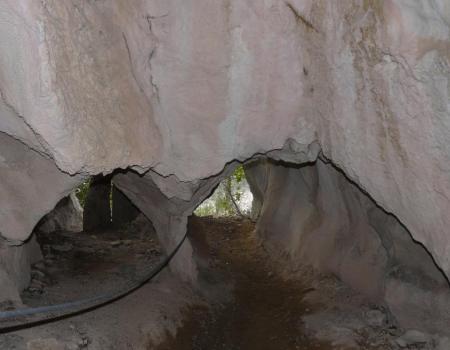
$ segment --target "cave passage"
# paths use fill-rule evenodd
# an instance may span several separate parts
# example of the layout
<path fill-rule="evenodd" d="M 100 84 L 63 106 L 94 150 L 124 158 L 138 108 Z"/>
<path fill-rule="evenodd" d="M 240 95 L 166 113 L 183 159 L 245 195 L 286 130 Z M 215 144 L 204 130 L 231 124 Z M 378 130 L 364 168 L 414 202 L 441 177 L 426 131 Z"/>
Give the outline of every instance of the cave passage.
<path fill-rule="evenodd" d="M 284 349 L 450 350 L 450 0 L 45 0 L 0 0 L 0 350 Z M 71 315 L 67 307 L 78 306 Z"/>
<path fill-rule="evenodd" d="M 135 343 L 146 349 L 165 350 L 198 350 L 358 349 L 446 349 L 448 337 L 441 335 L 446 326 L 445 310 L 449 297 L 448 282 L 423 246 L 414 241 L 405 227 L 392 215 L 387 213 L 331 163 L 324 159 L 301 165 L 258 157 L 242 165 L 234 163 L 222 179 L 206 185 L 204 193 L 194 187 L 193 194 L 202 193 L 203 203 L 192 210 L 187 223 L 187 239 L 167 269 L 153 281 L 127 297 L 95 310 L 49 324 L 0 336 L 0 348 L 5 348 L 52 349 L 53 343 L 64 346 L 76 343 L 76 349 L 100 349 L 106 338 L 114 340 L 113 349 L 125 349 Z M 168 255 L 184 233 L 183 221 L 173 220 L 178 210 L 187 204 L 182 199 L 175 207 L 152 181 L 141 187 L 130 187 L 142 178 L 132 175 L 130 183 L 117 181 L 113 175 L 92 177 L 64 199 L 36 226 L 35 233 L 43 255 L 31 267 L 31 282 L 21 295 L 22 302 L 29 307 L 57 304 L 114 291 L 141 276 Z M 41 338 L 49 332 L 55 336 Z"/>
<path fill-rule="evenodd" d="M 220 193 L 226 192 L 219 186 L 205 207 L 201 205 L 189 222 L 188 232 L 200 270 L 199 280 L 207 307 L 197 304 L 185 311 L 183 326 L 172 336 L 155 348 L 159 350 L 210 349 L 393 349 L 407 348 L 422 349 L 447 349 L 447 338 L 439 335 L 446 326 L 446 320 L 437 312 L 431 319 L 428 313 L 432 307 L 428 295 L 439 292 L 445 299 L 449 297 L 448 282 L 424 247 L 413 240 L 407 230 L 394 216 L 387 213 L 338 169 L 325 159 L 302 165 L 267 159 L 258 159 L 244 164 L 244 178 L 252 192 L 253 204 L 251 210 L 235 210 L 227 215 L 217 215 L 218 210 L 211 207 L 211 200 L 222 205 Z M 233 188 L 228 181 L 237 175 L 233 174 L 223 181 L 228 188 Z M 213 215 L 205 215 L 206 209 L 212 210 Z M 428 331 L 424 325 L 426 319 Z"/>

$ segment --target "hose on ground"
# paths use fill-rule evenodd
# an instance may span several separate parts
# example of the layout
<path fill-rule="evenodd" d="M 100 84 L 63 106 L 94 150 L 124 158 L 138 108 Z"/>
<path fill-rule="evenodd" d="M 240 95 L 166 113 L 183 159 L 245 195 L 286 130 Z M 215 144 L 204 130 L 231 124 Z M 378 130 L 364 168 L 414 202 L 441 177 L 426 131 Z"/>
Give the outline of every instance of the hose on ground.
<path fill-rule="evenodd" d="M 152 270 L 144 274 L 144 276 L 135 281 L 131 280 L 123 287 L 115 291 L 73 301 L 52 305 L 37 307 L 32 307 L 0 312 L 0 333 L 3 333 L 28 327 L 55 320 L 64 318 L 82 313 L 86 311 L 95 309 L 120 299 L 128 295 L 141 287 L 150 281 L 160 273 L 170 262 L 180 249 L 187 237 L 187 232 L 171 253 Z"/>

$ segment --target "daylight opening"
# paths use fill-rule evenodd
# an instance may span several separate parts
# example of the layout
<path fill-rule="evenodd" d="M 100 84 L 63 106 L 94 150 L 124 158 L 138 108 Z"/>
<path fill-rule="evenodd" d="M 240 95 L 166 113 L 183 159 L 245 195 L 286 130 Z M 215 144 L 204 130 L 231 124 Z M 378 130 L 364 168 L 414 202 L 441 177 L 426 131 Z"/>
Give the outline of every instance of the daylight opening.
<path fill-rule="evenodd" d="M 210 197 L 205 200 L 202 204 L 198 206 L 194 212 L 195 215 L 202 217 L 206 216 L 221 217 L 233 217 L 250 218 L 252 209 L 253 196 L 246 178 L 243 165 L 239 165 L 232 174 L 221 181 Z"/>

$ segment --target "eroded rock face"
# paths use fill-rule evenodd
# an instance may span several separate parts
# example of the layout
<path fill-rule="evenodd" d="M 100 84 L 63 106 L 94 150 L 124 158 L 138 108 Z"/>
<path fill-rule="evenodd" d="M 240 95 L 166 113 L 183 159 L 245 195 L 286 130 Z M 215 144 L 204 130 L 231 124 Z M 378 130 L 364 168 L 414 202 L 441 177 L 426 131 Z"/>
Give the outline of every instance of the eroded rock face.
<path fill-rule="evenodd" d="M 397 219 L 380 208 L 354 184 L 335 168 L 319 159 L 314 165 L 297 166 L 292 164 L 269 161 L 252 164 L 246 175 L 262 195 L 262 205 L 256 231 L 266 247 L 275 255 L 286 259 L 290 267 L 311 266 L 318 272 L 334 274 L 348 285 L 377 302 L 385 302 L 402 327 L 409 328 L 425 329 L 431 333 L 448 333 L 448 311 L 450 307 L 450 290 L 446 279 L 423 246 L 413 241 L 410 235 Z"/>
<path fill-rule="evenodd" d="M 114 185 L 126 195 L 152 223 L 157 232 L 160 243 L 166 254 L 171 254 L 181 242 L 186 232 L 187 226 L 187 219 L 198 205 L 211 194 L 213 190 L 225 176 L 229 175 L 234 169 L 236 164 L 230 163 L 221 175 L 193 183 L 179 182 L 175 177 L 164 178 L 152 171 L 143 176 L 133 172 L 115 175 L 113 179 Z M 170 268 L 186 281 L 195 282 L 197 277 L 197 268 L 193 256 L 193 250 L 188 237 L 170 263 Z"/>
<path fill-rule="evenodd" d="M 34 236 L 29 241 L 22 245 L 17 247 L 11 247 L 3 242 L 0 243 L 0 302 L 12 302 L 16 304 L 21 304 L 21 299 L 19 293 L 27 287 L 30 281 L 30 268 L 31 264 L 35 263 L 42 259 L 40 248 Z M 5 304 L 0 307 L 4 308 Z"/>
<path fill-rule="evenodd" d="M 55 165 L 52 160 L 29 148 L 19 141 L 5 134 L 0 132 L 0 230 L 2 236 L 15 244 L 19 244 L 28 238 L 37 222 L 46 214 L 51 211 L 57 202 L 63 197 L 69 195 L 74 185 L 79 181 L 80 177 L 76 176 L 72 177 L 60 171 Z"/>
<path fill-rule="evenodd" d="M 58 231 L 79 232 L 83 231 L 83 210 L 74 192 L 67 197 L 63 198 L 50 213 L 43 218 L 35 229 L 35 231 L 49 233 Z"/>
<path fill-rule="evenodd" d="M 288 256 L 293 263 L 310 265 L 320 272 L 336 274 L 345 282 L 376 300 L 380 300 L 384 292 L 384 276 L 388 261 L 388 255 L 383 247 L 381 239 L 368 222 L 367 212 L 375 207 L 369 199 L 359 194 L 355 187 L 347 184 L 348 180 L 330 165 L 318 161 L 316 166 L 291 167 L 272 163 L 263 164 L 260 172 L 266 180 L 263 205 L 257 227 L 258 233 L 275 254 Z"/>
<path fill-rule="evenodd" d="M 9 241 L 24 241 L 38 220 L 86 176 L 129 167 L 140 173 L 150 170 L 162 178 L 155 184 L 173 192 L 169 199 L 186 193 L 172 182 L 196 182 L 219 173 L 228 162 L 282 149 L 296 160 L 317 155 L 317 147 L 386 210 L 395 214 L 417 240 L 425 245 L 448 276 L 450 272 L 450 237 L 448 233 L 450 205 L 450 124 L 449 112 L 450 7 L 445 0 L 328 1 L 324 0 L 245 0 L 207 1 L 195 0 L 65 1 L 1 0 L 0 5 L 0 115 L 0 133 L 7 144 L 0 148 L 0 159 L 26 154 L 15 162 L 0 163 L 12 180 L 2 182 L 0 233 Z"/>

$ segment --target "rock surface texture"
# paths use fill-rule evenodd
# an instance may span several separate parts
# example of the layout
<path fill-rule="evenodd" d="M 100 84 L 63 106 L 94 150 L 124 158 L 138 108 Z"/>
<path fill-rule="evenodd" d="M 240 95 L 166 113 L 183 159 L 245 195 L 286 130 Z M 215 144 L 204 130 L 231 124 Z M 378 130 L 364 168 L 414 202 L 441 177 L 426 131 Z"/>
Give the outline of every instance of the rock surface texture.
<path fill-rule="evenodd" d="M 151 171 L 143 176 L 133 172 L 125 174 L 119 174 L 114 177 L 114 185 L 125 194 L 152 223 L 157 233 L 161 245 L 166 254 L 170 254 L 176 250 L 183 240 L 186 233 L 188 216 L 190 216 L 198 204 L 208 197 L 221 180 L 235 168 L 235 164 L 230 163 L 220 176 L 213 177 L 193 183 L 180 182 L 174 177 L 164 178 Z M 188 237 L 175 256 L 171 263 L 171 268 L 185 281 L 195 282 L 197 278 L 197 268 L 193 258 L 193 250 Z"/>
<path fill-rule="evenodd" d="M 42 232 L 49 233 L 58 231 L 79 232 L 83 231 L 83 210 L 74 192 L 70 194 L 70 195 L 62 199 L 51 212 L 44 217 L 35 229 L 36 230 Z"/>
<path fill-rule="evenodd" d="M 66 1 L 0 0 L 0 7 L 0 204 L 0 233 L 10 243 L 19 244 L 27 238 L 38 221 L 87 176 L 129 168 L 136 172 L 122 175 L 118 185 L 155 224 L 155 228 L 174 236 L 165 238 L 171 243 L 185 229 L 186 217 L 203 197 L 194 189 L 200 186 L 205 192 L 226 164 L 233 160 L 245 160 L 257 154 L 268 154 L 276 158 L 299 162 L 314 161 L 320 151 L 387 211 L 395 214 L 417 241 L 423 243 L 446 274 L 450 277 L 450 123 L 449 108 L 450 84 L 450 6 L 447 0 L 336 0 L 234 0 L 214 1 L 192 0 Z M 153 207 L 154 199 L 130 191 L 153 187 L 148 194 L 162 199 L 162 213 L 151 213 L 144 206 Z M 174 217 L 177 221 L 175 233 L 165 224 Z"/>
<path fill-rule="evenodd" d="M 19 293 L 27 287 L 30 282 L 30 266 L 35 263 L 41 260 L 42 256 L 40 248 L 34 236 L 29 241 L 21 246 L 14 247 L 10 247 L 2 242 L 0 245 L 0 294 L 1 308 L 10 307 L 11 303 L 16 306 L 21 304 L 21 299 Z"/>
<path fill-rule="evenodd" d="M 447 280 L 423 246 L 413 241 L 409 233 L 395 217 L 386 213 L 332 165 L 319 160 L 313 165 L 298 166 L 267 161 L 252 165 L 247 175 L 251 182 L 257 185 L 257 193 L 263 193 L 261 210 L 256 229 L 266 248 L 281 261 L 286 260 L 289 270 L 302 270 L 301 266 L 311 266 L 320 273 L 333 274 L 355 290 L 364 294 L 375 303 L 385 303 L 403 328 L 425 329 L 431 333 L 448 333 L 448 315 L 450 311 L 450 291 Z"/>

